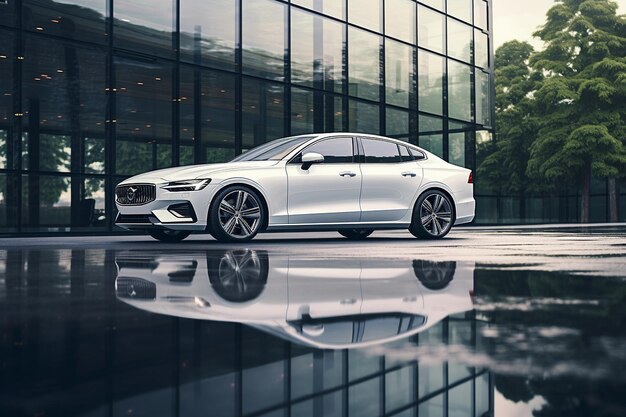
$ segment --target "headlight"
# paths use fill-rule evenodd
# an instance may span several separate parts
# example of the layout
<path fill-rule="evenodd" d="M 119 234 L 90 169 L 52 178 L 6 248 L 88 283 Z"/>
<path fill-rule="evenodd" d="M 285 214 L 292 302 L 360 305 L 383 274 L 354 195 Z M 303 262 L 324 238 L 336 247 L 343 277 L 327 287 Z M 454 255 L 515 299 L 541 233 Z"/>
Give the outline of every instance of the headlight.
<path fill-rule="evenodd" d="M 170 182 L 160 187 L 171 192 L 175 192 L 196 191 L 201 190 L 207 186 L 211 181 L 211 179 L 193 179 L 189 180 L 185 180 L 177 181 Z"/>

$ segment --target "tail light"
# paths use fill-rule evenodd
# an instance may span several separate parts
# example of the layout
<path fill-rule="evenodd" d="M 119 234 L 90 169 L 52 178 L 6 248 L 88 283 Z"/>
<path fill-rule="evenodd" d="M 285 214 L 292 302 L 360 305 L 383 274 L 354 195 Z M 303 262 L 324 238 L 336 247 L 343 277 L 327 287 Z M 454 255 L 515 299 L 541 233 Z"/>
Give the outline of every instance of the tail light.
<path fill-rule="evenodd" d="M 471 170 L 469 176 L 468 180 L 468 184 L 473 184 L 473 173 Z"/>

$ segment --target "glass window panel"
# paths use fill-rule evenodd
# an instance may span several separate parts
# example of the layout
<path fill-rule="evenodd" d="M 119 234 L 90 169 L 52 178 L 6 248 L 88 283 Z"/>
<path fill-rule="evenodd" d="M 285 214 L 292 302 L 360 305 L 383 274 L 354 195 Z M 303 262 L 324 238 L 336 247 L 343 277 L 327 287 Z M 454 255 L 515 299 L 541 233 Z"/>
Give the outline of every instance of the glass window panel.
<path fill-rule="evenodd" d="M 353 153 L 352 138 L 343 137 L 323 140 L 312 145 L 304 150 L 303 153 L 312 152 L 318 153 L 324 156 L 324 163 L 353 163 Z M 352 321 L 346 321 L 344 322 L 334 322 L 325 326 L 326 329 L 335 326 L 342 330 L 337 333 L 345 332 L 347 336 L 352 336 Z M 345 330 L 349 328 L 349 331 Z"/>
<path fill-rule="evenodd" d="M 419 50 L 418 55 L 418 85 L 419 89 L 418 100 L 419 110 L 437 114 L 443 114 L 443 88 L 444 66 L 444 58 L 428 52 Z"/>
<path fill-rule="evenodd" d="M 83 147 L 84 153 L 83 157 L 84 163 L 84 169 L 86 173 L 105 173 L 105 156 L 104 152 L 105 142 L 104 138 L 95 138 L 85 137 Z"/>
<path fill-rule="evenodd" d="M 442 11 L 444 10 L 444 0 L 419 0 L 419 2 Z"/>
<path fill-rule="evenodd" d="M 291 394 L 292 398 L 298 398 L 313 393 L 314 373 L 314 365 L 315 365 L 313 353 L 307 353 L 305 354 L 298 354 L 291 357 Z M 297 350 L 300 348 L 294 345 L 293 349 Z M 299 413 L 294 415 L 300 415 Z"/>
<path fill-rule="evenodd" d="M 244 151 L 276 138 L 284 137 L 284 89 L 282 85 L 253 79 L 244 78 L 243 82 L 242 97 L 242 144 Z"/>
<path fill-rule="evenodd" d="M 471 61 L 472 28 L 471 27 L 448 17 L 448 56 L 470 63 Z"/>
<path fill-rule="evenodd" d="M 60 176 L 50 176 L 24 175 L 22 178 L 22 202 L 21 219 L 23 227 L 31 230 L 54 231 L 65 231 L 70 226 L 71 220 L 71 181 L 70 177 Z"/>
<path fill-rule="evenodd" d="M 175 27 L 174 14 L 175 0 L 115 0 L 114 9 L 114 43 L 117 48 L 127 49 L 143 53 L 169 57 L 174 56 L 173 39 L 173 34 Z"/>
<path fill-rule="evenodd" d="M 375 134 L 379 133 L 380 128 L 379 123 L 380 118 L 379 111 L 379 106 L 354 100 L 349 100 L 349 131 Z"/>
<path fill-rule="evenodd" d="M 490 101 L 491 97 L 490 92 L 490 79 L 489 74 L 479 70 L 475 70 L 476 78 L 476 90 L 475 94 L 476 98 L 476 122 L 485 126 L 491 126 L 491 110 Z"/>
<path fill-rule="evenodd" d="M 285 23 L 286 5 L 270 0 L 245 0 L 243 4 L 242 28 L 243 72 L 280 81 L 284 79 L 284 55 L 286 46 L 285 33 Z"/>
<path fill-rule="evenodd" d="M 450 390 L 448 396 L 448 417 L 465 417 L 473 414 L 472 399 L 471 397 L 472 393 L 472 381 L 468 381 Z"/>
<path fill-rule="evenodd" d="M 189 146 L 181 145 L 179 151 L 179 161 L 180 165 L 190 165 L 195 163 L 194 156 L 194 148 L 193 146 Z"/>
<path fill-rule="evenodd" d="M 476 404 L 475 406 L 476 416 L 480 416 L 484 415 L 489 412 L 490 408 L 490 394 L 489 373 L 485 373 L 480 376 L 476 378 L 475 398 Z"/>
<path fill-rule="evenodd" d="M 409 136 L 409 113 L 405 111 L 387 108 L 386 113 L 386 135 L 407 140 Z"/>
<path fill-rule="evenodd" d="M 107 0 L 58 0 L 54 1 L 30 0 L 24 0 L 24 20 L 23 24 L 25 29 L 63 37 L 99 43 L 103 43 L 107 40 L 105 22 Z M 0 16 L 3 12 L 1 0 L 0 2 Z"/>
<path fill-rule="evenodd" d="M 16 24 L 15 20 L 16 12 L 16 5 L 20 3 L 18 0 L 5 0 L 0 2 L 0 24 L 11 26 L 15 26 Z"/>
<path fill-rule="evenodd" d="M 474 25 L 479 27 L 483 29 L 488 29 L 488 6 L 486 1 L 480 0 L 474 0 Z"/>
<path fill-rule="evenodd" d="M 349 401 L 349 416 L 370 417 L 377 417 L 381 415 L 380 380 L 381 376 L 356 385 L 350 386 L 348 395 Z"/>
<path fill-rule="evenodd" d="M 156 169 L 171 167 L 172 165 L 172 148 L 171 144 L 156 144 Z"/>
<path fill-rule="evenodd" d="M 349 22 L 381 33 L 381 16 L 382 0 L 348 0 L 348 16 Z"/>
<path fill-rule="evenodd" d="M 410 0 L 385 0 L 385 27 L 386 35 L 414 44 L 415 42 L 415 20 L 416 6 L 414 2 Z"/>
<path fill-rule="evenodd" d="M 198 68 L 182 67 L 180 80 L 181 108 L 180 114 L 181 140 L 187 147 L 197 147 L 198 153 L 198 163 L 229 161 L 234 156 L 235 138 L 235 76 L 230 74 Z M 186 156 L 188 163 L 193 163 L 193 154 Z M 183 154 L 181 150 L 180 155 L 182 165 L 183 162 Z"/>
<path fill-rule="evenodd" d="M 235 69 L 235 47 L 237 14 L 236 13 L 236 2 L 229 0 L 214 0 L 208 1 L 180 0 L 180 42 L 181 60 L 197 64 L 229 69 Z"/>
<path fill-rule="evenodd" d="M 105 190 L 105 182 L 104 178 L 89 177 L 84 180 L 82 191 L 83 195 L 79 204 L 79 227 L 93 227 L 104 228 L 107 226 L 106 219 L 105 205 L 106 201 Z"/>
<path fill-rule="evenodd" d="M 344 14 L 345 0 L 292 0 L 291 3 L 317 11 L 317 12 L 329 15 L 339 19 L 344 19 Z"/>
<path fill-rule="evenodd" d="M 396 163 L 402 161 L 398 147 L 395 143 L 380 140 L 364 139 L 361 140 L 364 150 L 366 163 Z M 363 341 L 373 340 L 388 337 L 397 334 L 399 321 L 398 317 L 380 317 L 382 318 L 371 319 L 367 321 L 363 335 Z"/>
<path fill-rule="evenodd" d="M 306 133 L 311 133 L 315 131 L 314 126 L 314 91 L 306 90 L 295 88 L 291 88 L 291 95 L 292 105 L 291 114 L 291 134 L 296 135 Z"/>
<path fill-rule="evenodd" d="M 344 39 L 344 25 L 294 8 L 291 14 L 292 23 L 291 28 L 292 32 L 291 45 L 291 82 L 330 91 L 343 92 L 343 71 Z"/>
<path fill-rule="evenodd" d="M 472 23 L 472 0 L 447 0 L 447 13 L 469 23 Z"/>
<path fill-rule="evenodd" d="M 449 162 L 456 165 L 461 166 L 465 166 L 465 133 L 449 133 Z"/>
<path fill-rule="evenodd" d="M 24 111 L 23 160 L 23 168 L 31 170 L 70 171 L 72 142 L 80 144 L 84 137 L 104 137 L 104 124 L 106 100 L 105 95 L 105 55 L 101 50 L 82 48 L 73 43 L 29 35 L 25 37 L 25 55 L 31 57 L 23 62 L 23 107 Z"/>
<path fill-rule="evenodd" d="M 419 136 L 419 146 L 440 157 L 443 158 L 443 135 L 439 134 L 429 135 Z"/>
<path fill-rule="evenodd" d="M 386 99 L 387 103 L 405 107 L 410 106 L 414 96 L 414 73 L 415 49 L 407 45 L 394 41 L 388 40 L 385 45 L 385 69 Z"/>
<path fill-rule="evenodd" d="M 323 388 L 326 389 L 337 387 L 343 383 L 344 360 L 343 351 L 339 350 L 324 350 L 323 353 Z M 332 395 L 325 398 L 325 408 L 332 408 L 333 404 L 341 405 L 341 399 L 337 400 Z M 341 413 L 340 408 L 337 412 Z M 337 391 L 338 395 L 341 391 Z"/>
<path fill-rule="evenodd" d="M 418 45 L 436 52 L 443 53 L 445 52 L 445 16 L 442 14 L 423 6 L 419 6 L 418 15 Z"/>
<path fill-rule="evenodd" d="M 385 399 L 386 413 L 406 405 L 407 405 L 415 400 L 413 393 L 415 392 L 414 381 L 415 383 L 414 367 L 410 366 L 406 366 L 398 370 L 385 374 Z"/>
<path fill-rule="evenodd" d="M 170 65 L 165 63 L 137 61 L 118 57 L 115 61 L 117 88 L 116 103 L 117 107 L 116 138 L 116 174 L 134 174 L 155 168 L 157 163 L 156 150 L 152 146 L 157 144 L 162 145 L 159 150 L 171 148 L 172 124 L 172 103 L 171 80 L 172 69 Z"/>
<path fill-rule="evenodd" d="M 444 398 L 443 394 L 435 397 L 424 402 L 419 404 L 418 409 L 418 415 L 421 417 L 444 417 L 446 414 L 444 408 Z"/>
<path fill-rule="evenodd" d="M 474 32 L 474 47 L 475 61 L 475 65 L 485 68 L 488 68 L 489 64 L 488 41 L 488 36 L 481 31 L 476 29 Z"/>
<path fill-rule="evenodd" d="M 349 57 L 348 61 L 349 75 L 349 94 L 358 97 L 373 100 L 379 100 L 380 70 L 380 66 L 379 62 L 381 43 L 381 37 L 362 30 L 350 27 L 349 30 Z"/>
<path fill-rule="evenodd" d="M 448 59 L 448 112 L 450 117 L 471 122 L 472 117 L 471 110 L 471 67 Z"/>
<path fill-rule="evenodd" d="M 0 174 L 0 229 L 4 232 L 11 232 L 16 230 L 17 226 L 17 203 L 19 190 L 17 186 L 17 176 L 8 174 Z"/>
<path fill-rule="evenodd" d="M 434 132 L 443 130 L 443 119 L 419 114 L 419 132 Z"/>

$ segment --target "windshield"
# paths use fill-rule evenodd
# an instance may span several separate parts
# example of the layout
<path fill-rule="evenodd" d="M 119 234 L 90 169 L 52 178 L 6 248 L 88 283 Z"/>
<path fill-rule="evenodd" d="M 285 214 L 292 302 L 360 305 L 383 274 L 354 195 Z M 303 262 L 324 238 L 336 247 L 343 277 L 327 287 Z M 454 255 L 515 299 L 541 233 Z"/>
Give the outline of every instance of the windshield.
<path fill-rule="evenodd" d="M 308 140 L 317 137 L 314 135 L 308 135 L 304 136 L 297 136 L 277 139 L 254 148 L 240 155 L 230 162 L 249 161 L 274 160 L 279 160 L 283 158 L 297 147 Z"/>

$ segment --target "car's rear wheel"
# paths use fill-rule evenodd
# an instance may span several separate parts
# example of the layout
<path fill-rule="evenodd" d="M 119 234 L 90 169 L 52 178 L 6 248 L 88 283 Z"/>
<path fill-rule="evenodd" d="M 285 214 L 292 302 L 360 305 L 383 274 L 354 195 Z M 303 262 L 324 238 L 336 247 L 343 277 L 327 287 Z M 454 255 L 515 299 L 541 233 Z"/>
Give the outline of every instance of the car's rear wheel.
<path fill-rule="evenodd" d="M 150 236 L 157 240 L 170 243 L 179 242 L 183 240 L 188 237 L 191 233 L 187 231 L 169 230 L 164 229 L 162 230 L 153 230 L 148 232 Z"/>
<path fill-rule="evenodd" d="M 414 209 L 413 218 L 409 230 L 414 236 L 424 239 L 439 239 L 444 237 L 450 231 L 455 220 L 455 216 L 454 205 L 451 199 L 444 193 L 438 190 L 430 190 L 423 193 L 418 199 Z"/>
<path fill-rule="evenodd" d="M 249 241 L 256 236 L 264 222 L 266 214 L 261 198 L 258 193 L 249 187 L 241 186 L 230 186 L 219 192 L 215 198 L 215 202 L 211 207 L 209 212 L 210 230 L 211 233 L 218 241 L 239 242 Z"/>
<path fill-rule="evenodd" d="M 362 240 L 366 238 L 372 234 L 374 230 L 372 229 L 347 229 L 345 230 L 338 230 L 339 234 L 340 234 L 348 239 L 353 240 Z"/>

